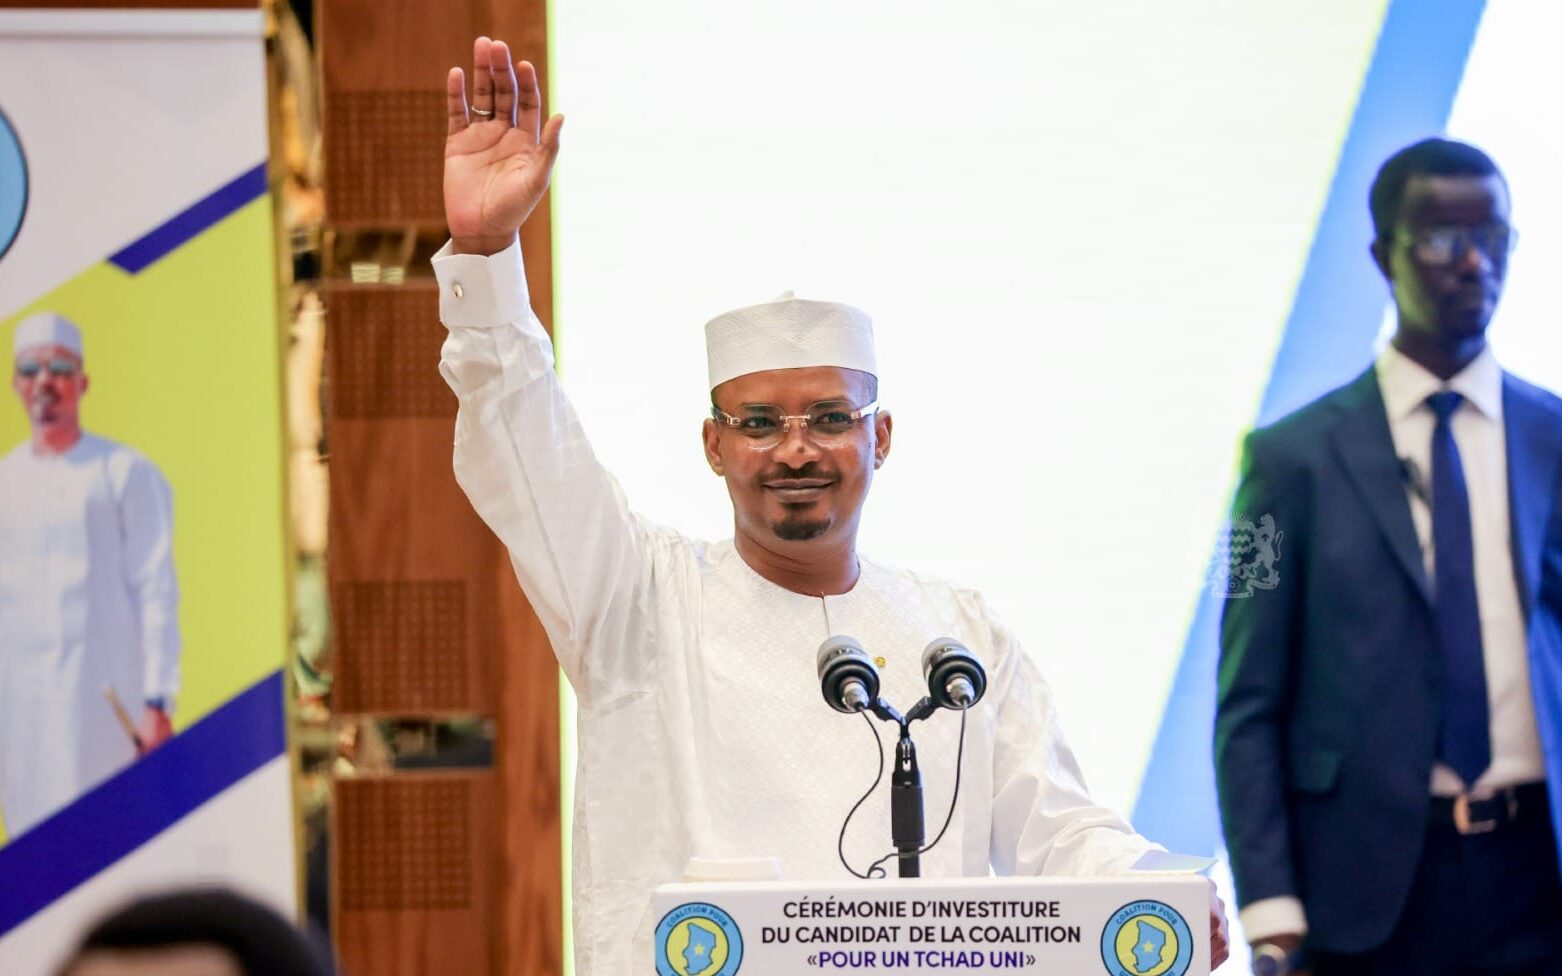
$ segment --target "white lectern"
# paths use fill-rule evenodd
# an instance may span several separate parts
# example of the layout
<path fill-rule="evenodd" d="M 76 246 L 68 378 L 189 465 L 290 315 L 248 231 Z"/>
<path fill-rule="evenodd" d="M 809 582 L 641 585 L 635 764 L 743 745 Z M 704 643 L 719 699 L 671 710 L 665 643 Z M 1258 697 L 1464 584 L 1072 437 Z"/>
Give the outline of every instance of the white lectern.
<path fill-rule="evenodd" d="M 660 976 L 811 976 L 828 973 L 947 974 L 1005 973 L 1068 976 L 1209 976 L 1209 884 L 1200 876 L 1139 871 L 1126 876 L 1103 878 L 896 879 L 877 881 L 668 884 L 657 889 L 653 901 L 655 972 Z"/>

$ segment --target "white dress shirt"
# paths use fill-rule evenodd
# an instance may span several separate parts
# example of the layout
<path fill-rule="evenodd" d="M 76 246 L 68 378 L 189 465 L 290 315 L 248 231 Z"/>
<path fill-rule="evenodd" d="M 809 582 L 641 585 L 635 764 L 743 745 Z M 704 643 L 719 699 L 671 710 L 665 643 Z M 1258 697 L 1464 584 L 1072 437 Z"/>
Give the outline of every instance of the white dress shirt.
<path fill-rule="evenodd" d="M 1464 397 L 1450 420 L 1466 483 L 1472 521 L 1473 552 L 1490 716 L 1491 764 L 1469 790 L 1474 796 L 1488 795 L 1497 788 L 1545 779 L 1544 762 L 1532 705 L 1527 638 L 1512 553 L 1501 370 L 1489 348 L 1446 383 L 1389 344 L 1378 360 L 1377 370 L 1396 454 L 1407 463 L 1406 488 L 1428 580 L 1435 580 L 1430 506 L 1431 442 L 1436 420 L 1425 399 L 1436 391 L 1453 390 Z M 1465 784 L 1449 767 L 1436 763 L 1429 786 L 1434 795 L 1453 796 L 1465 791 Z"/>
<path fill-rule="evenodd" d="M 1450 420 L 1467 488 L 1472 524 L 1473 555 L 1488 697 L 1492 762 L 1468 792 L 1481 797 L 1503 787 L 1545 779 L 1544 762 L 1532 703 L 1527 638 L 1511 547 L 1505 423 L 1503 419 L 1502 372 L 1489 347 L 1460 372 L 1445 382 L 1389 344 L 1379 357 L 1375 366 L 1395 451 L 1404 464 L 1406 491 L 1428 581 L 1435 580 L 1430 498 L 1432 438 L 1437 418 L 1425 400 L 1433 393 L 1451 389 L 1464 397 Z M 1239 914 L 1248 940 L 1306 929 L 1300 900 L 1281 896 L 1255 901 Z M 1465 791 L 1465 784 L 1451 768 L 1435 762 L 1428 787 L 1432 795 L 1453 797 Z"/>

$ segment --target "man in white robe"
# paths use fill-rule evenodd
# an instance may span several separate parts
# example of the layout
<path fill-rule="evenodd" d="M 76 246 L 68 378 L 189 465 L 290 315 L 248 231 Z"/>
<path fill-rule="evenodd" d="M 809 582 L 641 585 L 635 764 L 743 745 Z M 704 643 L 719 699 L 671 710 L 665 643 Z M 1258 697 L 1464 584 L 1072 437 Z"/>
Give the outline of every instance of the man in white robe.
<path fill-rule="evenodd" d="M 649 899 L 656 884 L 678 880 L 690 858 L 775 858 L 787 880 L 847 878 L 836 844 L 847 811 L 873 780 L 879 753 L 863 719 L 831 712 L 821 697 L 814 653 L 827 636 L 849 633 L 882 659 L 883 697 L 905 708 L 928 692 L 918 658 L 930 639 L 956 637 L 986 662 L 987 697 L 969 711 L 958 805 L 943 841 L 921 857 L 926 876 L 1123 873 L 1152 846 L 1116 814 L 1093 803 L 1058 726 L 1050 690 L 1019 643 L 973 591 L 860 557 L 854 546 L 862 502 L 889 450 L 893 418 L 872 406 L 877 383 L 867 316 L 848 306 L 784 299 L 721 316 L 707 327 L 714 415 L 704 426 L 706 460 L 727 483 L 734 504 L 735 538 L 715 543 L 694 541 L 631 513 L 613 477 L 598 463 L 554 372 L 550 340 L 529 308 L 516 231 L 547 187 L 563 118 L 540 125 L 540 95 L 531 64 L 512 65 L 506 45 L 479 38 L 470 107 L 460 68 L 447 78 L 446 208 L 453 240 L 433 259 L 448 336 L 439 368 L 459 399 L 454 461 L 457 478 L 478 512 L 508 547 L 516 573 L 580 701 L 573 877 L 577 972 L 587 976 L 651 971 Z M 943 822 L 954 785 L 960 714 L 944 710 L 916 727 L 930 834 Z M 887 789 L 878 790 L 852 821 L 843 840 L 846 861 L 856 873 L 890 851 Z M 1224 916 L 1211 905 L 1215 961 L 1226 955 Z"/>
<path fill-rule="evenodd" d="M 20 322 L 14 335 L 13 387 L 29 417 L 31 436 L 0 459 L 0 810 L 12 837 L 32 827 L 173 734 L 169 717 L 179 680 L 176 580 L 172 560 L 172 507 L 170 487 L 155 465 L 131 448 L 81 430 L 79 405 L 88 388 L 80 330 L 60 316 L 45 312 Z M 107 696 L 109 688 L 138 719 L 134 738 L 122 727 Z"/>

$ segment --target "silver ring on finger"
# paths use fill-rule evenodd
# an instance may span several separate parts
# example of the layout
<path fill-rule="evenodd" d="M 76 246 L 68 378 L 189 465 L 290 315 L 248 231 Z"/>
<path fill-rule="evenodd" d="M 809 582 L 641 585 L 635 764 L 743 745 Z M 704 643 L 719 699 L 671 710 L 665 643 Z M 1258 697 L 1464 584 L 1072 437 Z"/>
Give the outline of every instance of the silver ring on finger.
<path fill-rule="evenodd" d="M 474 106 L 471 110 L 473 114 L 485 118 L 489 118 L 495 115 L 494 110 L 478 108 Z"/>

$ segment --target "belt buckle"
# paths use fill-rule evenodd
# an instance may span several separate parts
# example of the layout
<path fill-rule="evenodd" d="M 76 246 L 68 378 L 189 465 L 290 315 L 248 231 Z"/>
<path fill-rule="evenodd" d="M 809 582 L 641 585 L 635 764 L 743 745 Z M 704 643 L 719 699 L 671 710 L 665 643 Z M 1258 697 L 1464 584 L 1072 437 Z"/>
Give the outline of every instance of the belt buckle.
<path fill-rule="evenodd" d="M 1468 794 L 1461 794 L 1454 799 L 1453 808 L 1453 814 L 1454 824 L 1458 833 L 1462 835 L 1482 834 L 1490 832 L 1496 829 L 1499 821 L 1495 818 L 1472 821 L 1470 811 L 1470 798 Z"/>

